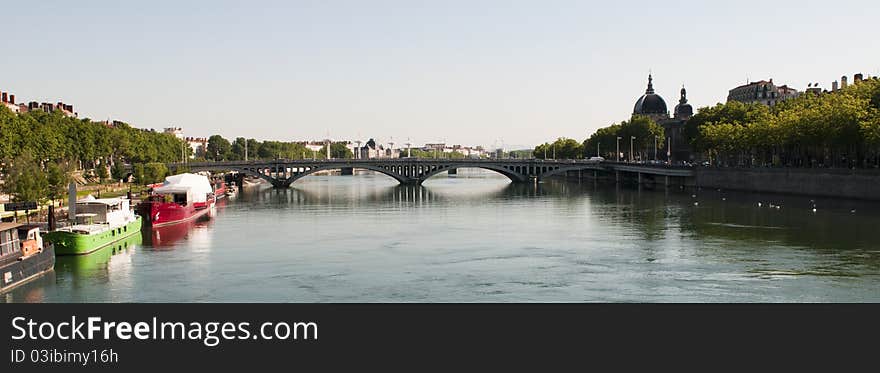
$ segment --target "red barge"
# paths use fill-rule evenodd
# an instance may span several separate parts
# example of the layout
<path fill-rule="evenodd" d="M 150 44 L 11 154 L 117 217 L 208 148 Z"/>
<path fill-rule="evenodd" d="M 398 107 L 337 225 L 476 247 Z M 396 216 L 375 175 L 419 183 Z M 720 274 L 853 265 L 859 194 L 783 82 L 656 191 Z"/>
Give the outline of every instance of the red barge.
<path fill-rule="evenodd" d="M 216 200 L 214 191 L 207 177 L 195 174 L 185 173 L 177 175 L 168 176 L 163 184 L 153 188 L 148 199 L 138 204 L 138 213 L 153 227 L 157 227 L 175 224 L 192 220 L 209 213 L 212 209 Z"/>

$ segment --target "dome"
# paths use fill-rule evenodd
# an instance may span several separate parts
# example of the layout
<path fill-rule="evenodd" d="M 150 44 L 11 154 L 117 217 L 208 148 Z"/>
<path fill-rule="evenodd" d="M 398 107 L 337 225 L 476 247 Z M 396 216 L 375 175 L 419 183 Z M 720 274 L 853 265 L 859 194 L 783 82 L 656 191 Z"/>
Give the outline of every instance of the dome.
<path fill-rule="evenodd" d="M 666 103 L 662 97 L 654 93 L 652 82 L 652 76 L 649 75 L 648 87 L 645 94 L 639 98 L 634 107 L 633 113 L 645 115 L 652 114 L 667 114 L 668 112 Z"/>
<path fill-rule="evenodd" d="M 675 116 L 676 118 L 685 117 L 689 118 L 693 116 L 693 109 L 691 105 L 686 103 L 687 104 L 680 104 L 675 107 L 675 112 L 674 110 Z"/>
<path fill-rule="evenodd" d="M 686 91 L 684 87 L 682 87 L 681 92 L 681 98 L 678 105 L 677 104 L 674 110 L 674 114 L 675 118 L 680 119 L 690 119 L 693 115 L 693 109 L 691 105 L 687 101 L 686 95 Z"/>
<path fill-rule="evenodd" d="M 668 112 L 666 104 L 662 97 L 656 94 L 650 93 L 652 94 L 646 94 L 639 98 L 634 107 L 634 114 L 665 114 Z"/>

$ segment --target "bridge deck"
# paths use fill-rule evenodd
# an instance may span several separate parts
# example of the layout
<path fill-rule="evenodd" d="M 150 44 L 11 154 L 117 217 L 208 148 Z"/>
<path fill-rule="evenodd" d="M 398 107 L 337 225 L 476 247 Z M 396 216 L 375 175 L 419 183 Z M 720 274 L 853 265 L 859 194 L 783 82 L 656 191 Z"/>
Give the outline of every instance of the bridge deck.
<path fill-rule="evenodd" d="M 429 159 L 397 158 L 395 159 L 344 159 L 290 160 L 284 159 L 249 161 L 198 162 L 184 163 L 170 163 L 169 167 L 174 168 L 183 166 L 193 171 L 235 170 L 263 178 L 277 186 L 289 186 L 293 181 L 312 173 L 325 170 L 356 168 L 368 169 L 384 173 L 403 183 L 419 183 L 436 174 L 459 168 L 481 168 L 499 172 L 514 181 L 525 181 L 531 178 L 542 178 L 565 173 L 570 171 L 591 170 L 609 172 L 622 172 L 677 177 L 693 177 L 693 171 L 691 167 L 638 163 L 580 160 L 503 159 Z"/>

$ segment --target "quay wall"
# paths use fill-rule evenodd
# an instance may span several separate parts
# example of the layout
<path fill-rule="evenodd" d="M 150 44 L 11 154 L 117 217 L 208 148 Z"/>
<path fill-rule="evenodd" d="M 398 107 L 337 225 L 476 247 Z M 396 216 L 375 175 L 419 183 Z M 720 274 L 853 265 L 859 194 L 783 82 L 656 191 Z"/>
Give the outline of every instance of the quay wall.
<path fill-rule="evenodd" d="M 700 167 L 695 169 L 694 186 L 701 187 L 760 192 L 792 194 L 813 196 L 850 198 L 870 200 L 880 200 L 880 170 L 819 169 L 754 168 L 724 168 Z"/>
<path fill-rule="evenodd" d="M 825 197 L 845 198 L 880 201 L 880 170 L 862 169 L 855 170 L 843 169 L 800 169 L 778 168 L 731 168 L 697 167 L 693 178 L 669 178 L 670 186 L 678 186 L 734 190 L 750 192 L 773 193 Z M 620 179 L 616 179 L 614 173 L 586 171 L 581 172 L 573 171 L 561 177 L 568 179 L 594 179 L 598 181 L 634 183 L 637 179 L 633 173 L 621 173 Z M 641 180 L 643 184 L 663 185 L 664 181 L 662 176 L 643 175 Z"/>

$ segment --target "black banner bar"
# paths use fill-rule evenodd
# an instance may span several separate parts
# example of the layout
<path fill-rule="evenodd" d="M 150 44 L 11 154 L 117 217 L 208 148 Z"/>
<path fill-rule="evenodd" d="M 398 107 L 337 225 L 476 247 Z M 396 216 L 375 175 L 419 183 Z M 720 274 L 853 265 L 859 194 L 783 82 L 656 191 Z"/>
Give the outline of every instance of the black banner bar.
<path fill-rule="evenodd" d="M 658 359 L 657 364 L 693 359 L 796 359 L 808 356 L 830 357 L 845 351 L 848 361 L 872 355 L 879 326 L 877 305 L 644 305 L 536 304 L 81 304 L 47 305 L 8 304 L 0 308 L 7 366 L 11 369 L 185 369 L 264 369 L 270 366 L 327 370 L 347 368 L 397 368 L 413 372 L 438 367 L 466 369 L 474 361 L 500 369 L 522 368 L 524 364 L 536 364 L 551 372 L 563 367 L 592 366 L 602 360 L 621 364 Z M 862 334 L 868 342 L 859 341 Z"/>
<path fill-rule="evenodd" d="M 32 201 L 30 202 L 16 202 L 4 203 L 4 211 L 12 211 L 37 210 L 37 203 Z"/>

